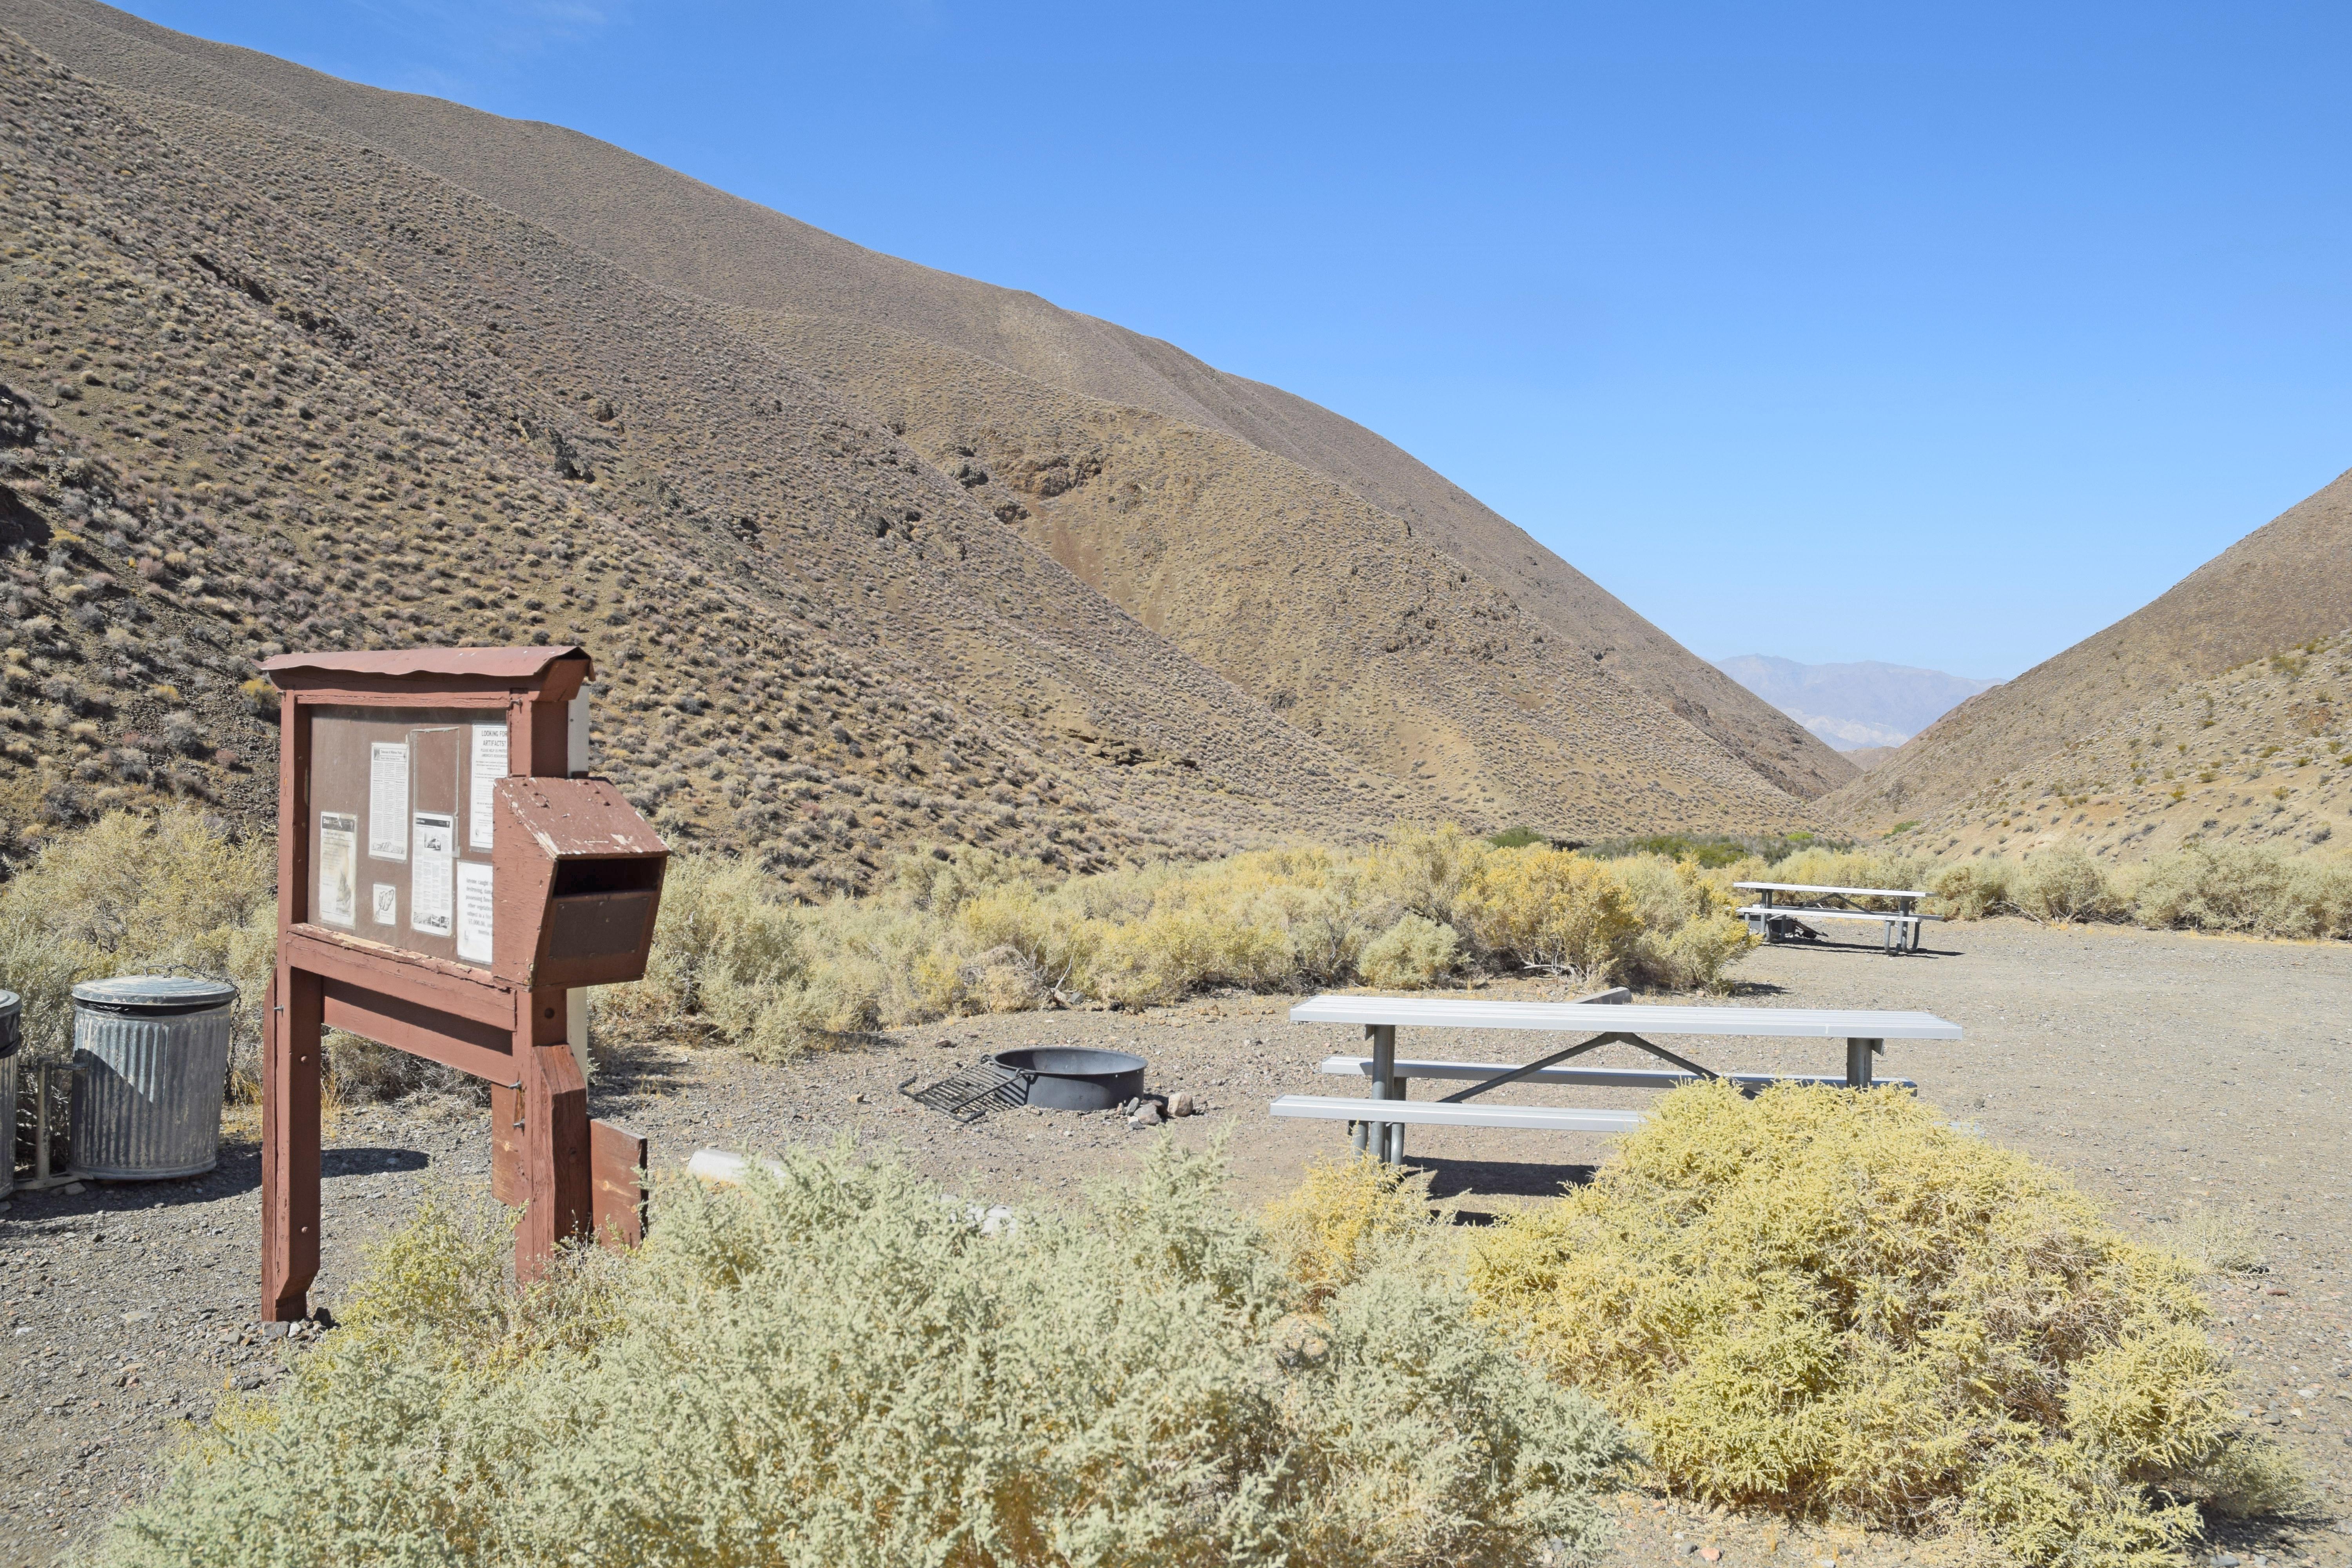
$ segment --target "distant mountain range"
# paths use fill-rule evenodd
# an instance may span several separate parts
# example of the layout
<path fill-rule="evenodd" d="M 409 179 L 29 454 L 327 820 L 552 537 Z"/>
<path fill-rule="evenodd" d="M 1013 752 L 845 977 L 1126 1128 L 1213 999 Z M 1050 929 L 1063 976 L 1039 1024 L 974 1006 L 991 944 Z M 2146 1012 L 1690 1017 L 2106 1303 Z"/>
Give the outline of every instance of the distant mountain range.
<path fill-rule="evenodd" d="M 1717 661 L 1717 667 L 1748 690 L 1781 710 L 1834 748 L 1845 752 L 1899 746 L 1960 702 L 2001 683 L 1875 661 L 1812 665 L 1753 654 Z"/>

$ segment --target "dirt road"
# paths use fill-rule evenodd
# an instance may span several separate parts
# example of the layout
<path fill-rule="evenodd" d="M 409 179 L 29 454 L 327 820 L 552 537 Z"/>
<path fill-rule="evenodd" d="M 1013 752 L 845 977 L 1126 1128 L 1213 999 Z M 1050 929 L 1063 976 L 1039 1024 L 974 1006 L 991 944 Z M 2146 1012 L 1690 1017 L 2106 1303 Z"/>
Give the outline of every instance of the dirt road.
<path fill-rule="evenodd" d="M 2352 1323 L 2345 1297 L 2352 1150 L 2344 1079 L 2352 947 L 2256 942 L 2102 928 L 2058 931 L 1998 921 L 1941 929 L 1942 951 L 1890 960 L 1870 950 L 1766 949 L 1741 970 L 1748 1005 L 1926 1008 L 1964 1025 L 1963 1043 L 1893 1044 L 1881 1071 L 1911 1078 L 1955 1119 L 2072 1172 L 2132 1231 L 2159 1240 L 2191 1205 L 2242 1215 L 2269 1256 L 2269 1272 L 2214 1279 L 2218 1333 L 2240 1358 L 2244 1398 L 2318 1477 L 2330 1518 L 2217 1529 L 2214 1545 L 2244 1562 L 2352 1563 L 2352 1539 L 2336 1523 L 2352 1504 Z M 268 1386 L 282 1350 L 255 1342 L 258 1157 L 244 1145 L 204 1180 L 20 1195 L 0 1218 L 0 1313 L 13 1353 L 0 1360 L 0 1409 L 14 1431 L 12 1480 L 0 1502 L 0 1563 L 47 1563 L 148 1481 L 160 1447 L 206 1414 L 224 1385 Z M 1116 1045 L 1149 1058 L 1152 1089 L 1203 1097 L 1210 1113 L 1175 1123 L 1175 1135 L 1197 1142 L 1230 1127 L 1237 1195 L 1255 1203 L 1288 1189 L 1311 1154 L 1341 1146 L 1339 1125 L 1272 1121 L 1265 1104 L 1279 1092 L 1358 1092 L 1314 1072 L 1324 1055 L 1360 1048 L 1345 1027 L 1287 1024 L 1288 999 L 1241 995 L 1142 1015 L 1067 1012 L 972 1020 L 772 1068 L 719 1052 L 644 1054 L 604 1064 L 593 1091 L 596 1111 L 648 1133 L 657 1163 L 678 1163 L 698 1146 L 770 1147 L 848 1136 L 897 1145 L 943 1183 L 1015 1202 L 1056 1199 L 1133 1162 L 1146 1140 L 1118 1119 L 1015 1110 L 963 1128 L 896 1093 L 987 1051 L 1031 1042 Z M 446 1102 L 368 1109 L 341 1118 L 326 1163 L 325 1263 L 316 1297 L 331 1305 L 361 1268 L 360 1247 L 434 1186 L 487 1189 L 487 1112 Z M 1916 1553 L 1910 1542 L 1707 1517 L 1629 1497 L 1622 1563 L 1675 1561 L 1712 1547 L 1724 1563 L 1895 1563 Z M 1410 1152 L 1472 1209 L 1539 1201 L 1604 1154 L 1598 1136 L 1415 1128 Z M 1699 1058 L 1713 1067 L 1842 1070 L 1843 1042 L 1718 1041 Z M 1454 1037 L 1446 1055 L 1512 1060 L 1529 1037 Z M 1577 1102 L 1638 1104 L 1638 1094 L 1574 1091 Z M 1529 1090 L 1526 1100 L 1567 1102 L 1569 1090 Z M 1509 984 L 1489 994 L 1546 994 L 1544 987 Z"/>

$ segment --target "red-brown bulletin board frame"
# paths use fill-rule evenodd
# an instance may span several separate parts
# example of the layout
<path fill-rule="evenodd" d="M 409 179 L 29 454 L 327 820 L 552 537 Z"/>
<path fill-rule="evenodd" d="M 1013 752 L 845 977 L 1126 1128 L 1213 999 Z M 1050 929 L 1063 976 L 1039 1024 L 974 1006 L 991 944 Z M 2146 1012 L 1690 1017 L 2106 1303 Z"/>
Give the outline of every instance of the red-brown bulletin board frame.
<path fill-rule="evenodd" d="M 583 648 L 565 647 L 287 653 L 260 665 L 280 691 L 278 958 L 268 1005 L 264 1071 L 262 1318 L 268 1322 L 303 1319 L 320 1260 L 321 1034 L 334 1026 L 488 1080 L 492 1089 L 494 1187 L 525 1209 L 515 1244 L 518 1278 L 538 1278 L 565 1237 L 603 1232 L 607 1242 L 632 1244 L 642 1237 L 644 1141 L 617 1128 L 590 1128 L 584 1077 L 566 1036 L 566 988 L 501 977 L 491 966 L 402 947 L 403 926 L 340 928 L 314 921 L 313 730 L 321 715 L 419 710 L 507 723 L 506 776 L 568 777 L 570 704 L 593 672 Z M 628 1171 L 601 1169 L 599 1160 L 632 1159 Z M 648 826 L 644 838 L 666 856 Z"/>

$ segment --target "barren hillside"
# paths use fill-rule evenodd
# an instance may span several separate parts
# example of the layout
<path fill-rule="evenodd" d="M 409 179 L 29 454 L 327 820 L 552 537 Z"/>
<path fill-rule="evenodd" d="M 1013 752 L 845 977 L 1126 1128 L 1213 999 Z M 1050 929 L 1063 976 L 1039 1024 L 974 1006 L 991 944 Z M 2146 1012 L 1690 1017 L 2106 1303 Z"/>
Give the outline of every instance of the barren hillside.
<path fill-rule="evenodd" d="M 2051 753 L 2152 703 L 2178 685 L 2197 682 L 2311 638 L 2333 636 L 2352 621 L 2352 474 L 2340 478 L 2220 554 L 2148 605 L 2011 680 L 1963 703 L 1859 779 L 1824 800 L 1824 808 L 1864 828 L 1883 829 L 1898 819 L 1923 818 L 1973 797 L 1990 782 L 2034 767 L 2063 772 Z"/>
<path fill-rule="evenodd" d="M 1170 345 L 1023 294 L 882 256 L 560 127 L 502 120 L 446 102 L 355 86 L 247 50 L 177 35 L 89 0 L 0 0 L 0 18 L 75 68 L 148 92 L 225 109 L 311 136 L 391 152 L 653 280 L 708 300 L 915 338 L 990 362 L 1073 403 L 1099 402 L 1150 412 L 1256 448 L 1360 497 L 1374 545 L 1402 524 L 1511 603 L 1563 650 L 1575 650 L 1652 698 L 1778 786 L 1810 798 L 1853 777 L 1853 769 L 1803 730 L 1693 656 L 1514 526 L 1376 434 L 1287 393 L 1219 372 Z M 1245 555 L 1255 541 L 1248 526 L 1196 511 L 1180 520 L 1192 543 Z M 1146 487 L 1121 524 L 1123 533 L 1172 530 Z M 919 404 L 944 390 L 919 379 L 929 366 L 901 363 L 919 376 L 893 389 L 900 399 Z M 1202 647 L 1208 665 L 1248 687 L 1247 667 L 1228 668 Z M 1007 431 L 1035 447 L 1037 432 Z"/>
<path fill-rule="evenodd" d="M 271 809 L 270 731 L 247 686 L 253 658 L 286 645 L 583 640 L 603 664 L 599 758 L 675 835 L 749 844 L 804 890 L 862 882 L 883 853 L 931 839 L 983 843 L 1073 866 L 1307 831 L 1346 835 L 1427 803 L 1408 786 L 1373 778 L 1182 656 L 1003 528 L 887 431 L 684 301 L 383 154 L 316 147 L 289 155 L 254 125 L 178 105 L 173 131 L 0 37 L 0 544 L 5 558 L 6 815 L 65 820 L 161 790 L 258 816 Z M 369 250 L 437 258 L 438 298 L 404 288 Z M 225 162 L 192 144 L 217 133 Z"/>
<path fill-rule="evenodd" d="M 1946 859 L 1989 852 L 2013 857 L 2060 844 L 2074 844 L 2098 856 L 2130 861 L 2198 842 L 2258 844 L 2294 852 L 2342 853 L 2352 832 L 2352 752 L 2346 751 L 2352 695 L 2352 645 L 2341 635 L 2284 648 L 2200 681 L 2183 683 L 2064 743 L 2022 769 L 1989 780 L 1978 793 L 1906 828 L 1895 839 Z"/>

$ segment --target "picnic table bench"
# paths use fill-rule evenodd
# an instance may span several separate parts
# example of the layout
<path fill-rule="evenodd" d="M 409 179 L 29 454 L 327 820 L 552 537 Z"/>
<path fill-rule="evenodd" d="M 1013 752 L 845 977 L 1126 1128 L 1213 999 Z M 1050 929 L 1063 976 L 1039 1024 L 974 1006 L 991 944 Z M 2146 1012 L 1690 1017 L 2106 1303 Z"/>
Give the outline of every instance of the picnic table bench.
<path fill-rule="evenodd" d="M 1749 1092 L 1771 1083 L 1792 1081 L 1848 1088 L 1915 1087 L 1909 1080 L 1875 1078 L 1873 1060 L 1889 1039 L 1959 1039 L 1961 1026 L 1923 1012 L 1630 1005 L 1629 994 L 1619 988 L 1570 1002 L 1538 1003 L 1323 994 L 1294 1005 L 1291 1021 L 1360 1024 L 1371 1046 L 1370 1057 L 1334 1056 L 1320 1065 L 1322 1073 L 1370 1079 L 1370 1097 L 1284 1095 L 1270 1104 L 1273 1117 L 1349 1121 L 1355 1147 L 1395 1164 L 1403 1159 L 1403 1128 L 1413 1124 L 1614 1132 L 1630 1131 L 1643 1119 L 1641 1111 L 1470 1103 L 1490 1090 L 1518 1081 L 1657 1089 L 1724 1076 Z M 1718 1074 L 1654 1042 L 1652 1036 L 1845 1039 L 1847 1068 L 1843 1076 L 1768 1072 Z M 1403 1027 L 1507 1029 L 1590 1035 L 1588 1038 L 1521 1065 L 1397 1058 L 1396 1030 Z M 1571 1068 L 1558 1065 L 1612 1042 L 1629 1045 L 1667 1063 L 1674 1070 Z M 1469 1087 L 1433 1101 L 1412 1102 L 1407 1089 L 1415 1078 L 1471 1081 Z"/>
<path fill-rule="evenodd" d="M 1918 952 L 1922 923 L 1944 918 L 1917 912 L 1917 903 L 1931 895 L 1924 890 L 1883 889 L 1764 882 L 1735 882 L 1734 889 L 1761 894 L 1759 902 L 1738 910 L 1751 932 L 1770 943 L 1791 936 L 1809 941 L 1819 940 L 1822 934 L 1805 922 L 1813 921 L 1874 921 L 1882 923 L 1885 952 Z M 1862 899 L 1893 900 L 1895 910 L 1864 909 L 1853 901 Z M 1810 895 L 1811 902 L 1775 902 L 1776 894 Z"/>

